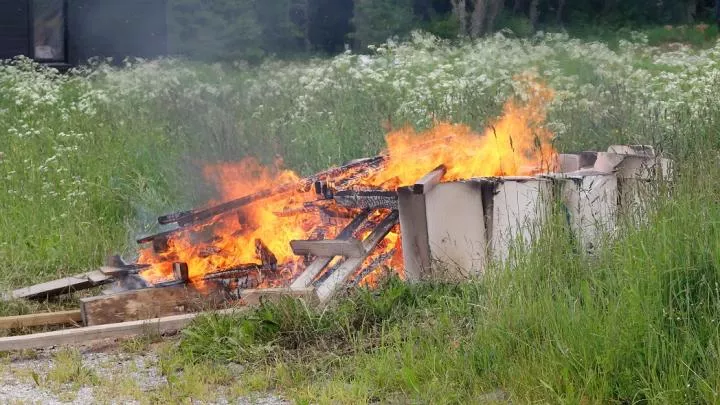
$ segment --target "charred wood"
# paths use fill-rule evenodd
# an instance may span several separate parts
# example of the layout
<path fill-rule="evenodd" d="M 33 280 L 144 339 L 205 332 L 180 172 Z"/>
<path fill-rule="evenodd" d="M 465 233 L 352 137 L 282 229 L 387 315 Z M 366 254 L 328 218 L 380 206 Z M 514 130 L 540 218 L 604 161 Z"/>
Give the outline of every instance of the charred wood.
<path fill-rule="evenodd" d="M 334 199 L 337 204 L 347 208 L 374 209 L 398 209 L 397 193 L 393 191 L 356 191 L 342 191 L 335 194 Z"/>
<path fill-rule="evenodd" d="M 283 194 L 294 191 L 306 192 L 313 188 L 317 182 L 329 179 L 341 178 L 351 173 L 361 172 L 380 165 L 385 162 L 387 156 L 379 156 L 375 157 L 359 160 L 343 166 L 332 168 L 301 180 L 297 183 L 285 184 L 272 189 L 267 189 L 233 200 L 214 206 L 202 209 L 181 212 L 164 215 L 157 219 L 162 224 L 176 223 L 182 227 L 195 223 L 208 220 L 214 217 L 237 209 L 255 202 L 277 195 Z"/>
<path fill-rule="evenodd" d="M 258 274 L 262 270 L 262 266 L 257 264 L 251 263 L 253 264 L 245 264 L 234 267 L 234 268 L 211 273 L 203 276 L 202 280 L 213 280 L 236 279 L 242 278 L 254 273 Z"/>
<path fill-rule="evenodd" d="M 207 246 L 209 247 L 204 247 L 199 250 L 198 256 L 202 258 L 206 258 L 211 256 L 216 255 L 222 252 L 222 249 L 219 248 L 214 246 Z"/>
<path fill-rule="evenodd" d="M 173 263 L 173 272 L 175 279 L 180 281 L 187 282 L 189 281 L 189 269 L 187 263 L 181 262 Z"/>
<path fill-rule="evenodd" d="M 263 269 L 273 271 L 277 270 L 277 258 L 269 249 L 260 239 L 255 239 L 255 243 L 256 257 L 261 261 Z"/>
<path fill-rule="evenodd" d="M 375 271 L 387 262 L 390 261 L 395 253 L 395 248 L 385 253 L 381 254 L 376 257 L 364 268 L 355 276 L 350 284 L 353 285 L 357 285 L 361 283 L 363 279 Z"/>

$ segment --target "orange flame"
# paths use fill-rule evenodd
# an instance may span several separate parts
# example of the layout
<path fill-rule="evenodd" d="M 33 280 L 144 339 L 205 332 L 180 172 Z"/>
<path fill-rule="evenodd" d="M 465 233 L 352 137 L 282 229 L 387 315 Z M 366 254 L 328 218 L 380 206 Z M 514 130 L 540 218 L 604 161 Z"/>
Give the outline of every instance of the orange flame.
<path fill-rule="evenodd" d="M 505 104 L 502 117 L 487 127 L 482 135 L 473 132 L 468 126 L 448 123 L 440 123 L 426 132 L 418 134 L 411 128 L 405 128 L 388 134 L 386 138 L 390 157 L 388 166 L 371 180 L 374 185 L 389 184 L 404 185 L 411 184 L 443 163 L 448 170 L 443 180 L 448 181 L 478 177 L 519 175 L 527 175 L 551 170 L 550 158 L 555 154 L 551 144 L 553 134 L 542 126 L 546 118 L 545 106 L 553 96 L 552 91 L 544 87 L 530 88 L 531 95 L 527 104 L 521 104 L 514 100 L 510 100 Z"/>
<path fill-rule="evenodd" d="M 352 184 L 358 186 L 391 189 L 411 184 L 442 164 L 448 169 L 443 181 L 492 176 L 527 175 L 552 170 L 551 158 L 556 153 L 551 145 L 552 133 L 543 127 L 546 116 L 546 106 L 553 96 L 551 89 L 536 85 L 528 88 L 529 97 L 525 104 L 511 99 L 504 106 L 502 116 L 481 134 L 475 133 L 466 125 L 439 123 L 427 131 L 419 133 L 408 127 L 387 134 L 387 158 L 380 170 L 367 173 Z M 261 240 L 276 257 L 281 272 L 276 278 L 262 281 L 261 287 L 287 284 L 304 267 L 303 258 L 294 255 L 289 244 L 290 240 L 307 239 L 309 235 L 322 229 L 325 239 L 332 238 L 349 219 L 336 221 L 331 225 L 322 221 L 317 212 L 297 210 L 290 215 L 279 215 L 282 211 L 313 201 L 316 195 L 294 191 L 277 195 L 243 207 L 230 214 L 221 216 L 206 224 L 198 225 L 172 237 L 165 252 L 157 253 L 152 248 L 142 249 L 138 263 L 153 265 L 140 274 L 152 283 L 172 278 L 172 262 L 188 263 L 190 278 L 198 280 L 207 274 L 260 262 L 254 241 Z M 204 171 L 205 178 L 216 185 L 224 202 L 283 184 L 296 183 L 301 179 L 296 173 L 283 169 L 281 160 L 272 167 L 263 166 L 255 158 L 247 158 L 237 163 L 207 165 Z M 382 258 L 402 276 L 402 257 L 400 249 L 400 236 L 396 227 L 378 246 L 373 255 L 365 260 L 363 268 L 377 264 L 375 258 Z M 362 280 L 361 285 L 374 285 L 384 272 L 382 266 L 376 266 Z M 364 237 L 371 231 L 365 230 L 360 236 Z"/>

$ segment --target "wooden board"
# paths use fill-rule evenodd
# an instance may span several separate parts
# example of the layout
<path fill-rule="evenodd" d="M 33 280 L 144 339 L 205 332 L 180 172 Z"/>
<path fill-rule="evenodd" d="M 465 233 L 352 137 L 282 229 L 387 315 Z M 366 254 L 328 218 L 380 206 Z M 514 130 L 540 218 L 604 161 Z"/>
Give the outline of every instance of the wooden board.
<path fill-rule="evenodd" d="M 480 180 L 442 183 L 437 186 L 426 196 L 427 212 L 427 223 L 428 239 L 434 264 L 432 278 L 438 280 L 457 281 L 480 275 L 484 269 L 487 261 L 487 247 L 488 243 L 485 219 L 483 192 L 483 184 Z"/>
<path fill-rule="evenodd" d="M 333 257 L 317 257 L 291 284 L 290 288 L 294 290 L 309 287 L 313 281 L 324 268 L 332 261 Z"/>
<path fill-rule="evenodd" d="M 60 311 L 56 312 L 40 313 L 25 315 L 4 317 L 0 318 L 0 329 L 20 328 L 40 326 L 72 324 L 79 324 L 81 321 L 81 314 L 80 310 L 70 310 L 68 311 Z"/>
<path fill-rule="evenodd" d="M 404 264 L 406 280 L 411 282 L 418 281 L 428 278 L 428 274 L 431 269 L 432 261 L 428 235 L 426 203 L 426 196 L 421 194 L 415 194 L 413 189 L 409 187 L 403 187 L 398 189 L 399 209 L 399 217 Z"/>
<path fill-rule="evenodd" d="M 8 295 L 3 295 L 3 300 L 18 299 L 43 299 L 71 292 L 90 288 L 111 282 L 114 278 L 99 271 L 92 271 L 94 272 L 85 273 L 74 276 L 68 277 L 14 290 Z"/>
<path fill-rule="evenodd" d="M 45 348 L 46 347 L 68 345 L 81 345 L 95 340 L 127 337 L 144 334 L 166 334 L 176 332 L 189 324 L 200 312 L 145 320 L 140 320 L 104 325 L 100 325 L 41 333 L 0 338 L 0 352 L 4 351 Z M 245 309 L 243 308 L 218 311 L 218 313 L 226 314 Z"/>
<path fill-rule="evenodd" d="M 135 290 L 108 295 L 104 295 L 81 299 L 80 306 L 83 323 L 87 326 L 98 325 L 151 318 L 195 312 L 205 309 L 214 309 L 226 301 L 221 292 L 216 292 L 206 295 L 191 287 L 182 284 L 173 286 Z"/>
<path fill-rule="evenodd" d="M 343 256 L 348 257 L 359 257 L 363 256 L 365 252 L 362 244 L 358 239 L 351 238 L 344 240 L 333 239 L 327 240 L 294 240 L 289 243 L 295 255 L 309 255 L 324 257 Z"/>
<path fill-rule="evenodd" d="M 174 333 L 188 325 L 195 317 L 206 313 L 196 312 L 142 320 L 136 320 L 117 323 L 90 326 L 79 328 L 27 335 L 0 338 L 0 352 L 13 350 L 34 349 L 53 346 L 85 344 L 94 340 L 120 338 L 143 334 L 163 334 Z M 292 290 L 284 288 L 271 288 L 265 289 L 246 290 L 240 293 L 244 305 L 211 312 L 217 314 L 224 315 L 243 312 L 265 300 L 274 300 L 288 296 L 302 299 L 311 304 L 316 303 L 315 290 L 311 288 Z"/>
<path fill-rule="evenodd" d="M 390 231 L 397 223 L 399 215 L 397 210 L 394 210 L 389 213 L 362 243 L 365 251 L 365 256 L 354 258 L 349 258 L 344 262 L 326 279 L 319 286 L 316 291 L 318 299 L 321 304 L 327 303 L 338 290 L 347 280 L 351 276 L 356 272 L 363 262 L 376 246 Z"/>

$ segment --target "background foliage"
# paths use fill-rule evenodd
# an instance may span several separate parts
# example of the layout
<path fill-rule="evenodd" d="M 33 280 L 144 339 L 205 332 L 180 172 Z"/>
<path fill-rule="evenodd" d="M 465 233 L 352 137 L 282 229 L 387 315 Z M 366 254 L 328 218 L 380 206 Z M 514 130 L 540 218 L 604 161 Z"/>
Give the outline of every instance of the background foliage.
<path fill-rule="evenodd" d="M 467 36 L 476 37 L 503 29 L 509 29 L 519 35 L 528 35 L 538 30 L 554 30 L 565 29 L 586 34 L 601 27 L 602 32 L 610 32 L 625 27 L 689 24 L 715 21 L 715 0 L 685 0 L 667 1 L 645 0 L 446 0 L 286 0 L 268 1 L 246 0 L 169 0 L 169 18 L 173 52 L 205 60 L 235 60 L 239 58 L 254 60 L 267 55 L 290 56 L 311 53 L 335 53 L 343 51 L 346 44 L 358 50 L 365 50 L 368 44 L 380 43 L 393 36 L 406 37 L 412 29 L 422 29 L 444 38 Z"/>

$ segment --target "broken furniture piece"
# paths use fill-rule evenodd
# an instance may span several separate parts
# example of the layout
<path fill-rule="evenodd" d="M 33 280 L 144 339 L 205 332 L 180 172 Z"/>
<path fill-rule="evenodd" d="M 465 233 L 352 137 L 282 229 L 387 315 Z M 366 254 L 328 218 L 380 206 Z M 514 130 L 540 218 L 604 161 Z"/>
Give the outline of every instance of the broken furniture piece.
<path fill-rule="evenodd" d="M 663 183 L 672 179 L 672 161 L 657 155 L 652 147 L 640 145 L 613 145 L 605 152 L 583 152 L 575 154 L 562 154 L 558 156 L 558 172 L 526 177 L 512 176 L 477 178 L 439 183 L 428 190 L 410 187 L 398 188 L 400 221 L 405 275 L 408 281 L 465 279 L 480 276 L 489 265 L 508 264 L 516 248 L 530 246 L 539 234 L 550 212 L 551 205 L 560 202 L 567 212 L 568 225 L 585 252 L 593 252 L 603 241 L 612 237 L 620 221 L 637 224 L 646 218 L 649 205 L 658 194 Z"/>

